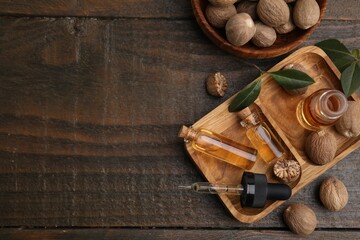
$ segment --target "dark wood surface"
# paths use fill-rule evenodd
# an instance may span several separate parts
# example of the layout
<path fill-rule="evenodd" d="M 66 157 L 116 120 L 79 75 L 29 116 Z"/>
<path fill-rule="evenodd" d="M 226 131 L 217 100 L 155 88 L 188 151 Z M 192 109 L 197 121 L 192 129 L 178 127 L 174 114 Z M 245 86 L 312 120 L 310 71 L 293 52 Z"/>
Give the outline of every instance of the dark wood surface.
<path fill-rule="evenodd" d="M 241 63 L 239 59 L 224 52 L 212 44 L 201 31 L 192 15 L 190 1 L 137 1 L 48 1 L 0 0 L 0 227 L 0 239 L 99 239 L 135 238 L 140 239 L 196 239 L 200 238 L 219 239 L 255 238 L 287 239 L 295 236 L 288 231 L 281 217 L 284 209 L 289 203 L 298 202 L 305 203 L 315 211 L 318 219 L 318 229 L 312 236 L 316 239 L 360 238 L 360 179 L 359 170 L 360 150 L 356 151 L 261 221 L 250 225 L 237 222 L 220 203 L 216 196 L 201 195 L 177 191 L 177 185 L 203 180 L 201 175 L 184 151 L 182 142 L 176 137 L 181 124 L 192 124 L 258 76 L 258 71 Z M 315 32 L 303 45 L 311 45 L 326 38 L 338 38 L 351 49 L 360 48 L 360 18 L 358 13 L 360 2 L 356 0 L 330 0 L 325 18 Z M 319 202 L 318 191 L 321 180 L 330 175 L 336 176 L 346 184 L 349 192 L 349 202 L 345 209 L 336 213 L 327 211 Z M 229 90 L 223 99 L 211 97 L 205 92 L 204 79 L 218 69 L 229 79 Z M 266 70 L 286 56 L 271 59 L 249 61 Z"/>
<path fill-rule="evenodd" d="M 5 229 L 0 232 L 1 239 L 25 239 L 29 240 L 50 239 L 54 240 L 63 239 L 86 240 L 101 239 L 108 240 L 129 239 L 150 240 L 154 239 L 159 240 L 166 240 L 170 239 L 181 240 L 185 239 L 192 240 L 204 239 L 213 240 L 242 240 L 247 239 L 251 240 L 258 239 L 274 240 L 301 239 L 314 239 L 318 240 L 331 239 L 358 239 L 359 233 L 355 230 L 340 231 L 326 230 L 327 229 L 318 230 L 311 235 L 311 237 L 304 237 L 296 236 L 286 229 L 268 230 L 263 229 L 261 230 L 229 229 L 225 230 L 213 229 L 197 229 L 199 230 L 185 229 L 180 230 L 178 229 L 61 229 L 51 230 L 47 229 L 43 230 L 25 229 Z"/>

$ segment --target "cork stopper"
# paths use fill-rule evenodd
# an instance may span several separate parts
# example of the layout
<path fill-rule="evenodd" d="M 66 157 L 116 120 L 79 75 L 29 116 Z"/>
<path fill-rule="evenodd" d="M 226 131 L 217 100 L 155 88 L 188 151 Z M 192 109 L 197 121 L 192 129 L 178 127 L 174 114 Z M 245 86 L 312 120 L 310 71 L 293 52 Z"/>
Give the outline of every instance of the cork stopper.
<path fill-rule="evenodd" d="M 250 107 L 247 107 L 242 110 L 237 112 L 237 115 L 241 118 L 239 119 L 244 120 L 253 113 L 251 111 L 249 108 Z"/>
<path fill-rule="evenodd" d="M 196 134 L 196 131 L 190 127 L 190 128 L 188 127 L 183 125 L 180 130 L 178 134 L 178 137 L 183 138 L 186 140 L 190 140 L 191 141 L 195 138 Z"/>
<path fill-rule="evenodd" d="M 256 125 L 258 123 L 257 114 L 252 112 L 251 111 L 248 107 L 247 107 L 242 110 L 238 112 L 237 113 L 237 114 L 241 120 L 241 123 L 248 123 L 244 125 L 242 124 L 244 127 L 248 124 Z"/>
<path fill-rule="evenodd" d="M 182 138 L 186 138 L 188 134 L 189 130 L 189 128 L 183 125 L 180 130 L 178 134 L 178 137 Z"/>

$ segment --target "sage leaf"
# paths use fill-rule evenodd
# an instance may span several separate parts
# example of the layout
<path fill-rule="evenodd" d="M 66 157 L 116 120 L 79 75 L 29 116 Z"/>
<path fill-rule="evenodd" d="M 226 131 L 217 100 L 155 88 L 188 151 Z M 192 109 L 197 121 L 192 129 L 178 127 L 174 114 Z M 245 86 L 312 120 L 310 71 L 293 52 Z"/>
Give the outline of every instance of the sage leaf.
<path fill-rule="evenodd" d="M 338 69 L 342 72 L 343 71 L 355 61 L 356 59 L 345 46 L 339 40 L 335 39 L 329 39 L 320 42 L 315 45 L 319 47 L 330 57 L 330 58 Z"/>
<path fill-rule="evenodd" d="M 296 89 L 305 87 L 314 83 L 315 82 L 310 76 L 303 72 L 298 70 L 292 69 L 285 69 L 287 70 L 282 70 L 275 72 L 271 72 L 269 73 L 276 81 L 279 85 L 288 90 Z"/>
<path fill-rule="evenodd" d="M 341 77 L 341 84 L 344 94 L 348 97 L 354 93 L 360 86 L 360 68 L 357 62 L 353 62 L 350 66 L 343 71 Z"/>
<path fill-rule="evenodd" d="M 249 106 L 256 100 L 260 93 L 261 89 L 261 79 L 258 79 L 238 93 L 228 107 L 228 111 L 231 112 L 236 112 L 241 110 Z"/>

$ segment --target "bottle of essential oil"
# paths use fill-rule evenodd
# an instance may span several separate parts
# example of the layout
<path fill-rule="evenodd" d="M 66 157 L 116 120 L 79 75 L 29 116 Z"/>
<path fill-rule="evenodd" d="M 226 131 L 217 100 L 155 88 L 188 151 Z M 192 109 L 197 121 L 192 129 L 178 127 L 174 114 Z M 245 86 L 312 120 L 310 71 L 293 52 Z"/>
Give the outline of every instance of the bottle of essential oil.
<path fill-rule="evenodd" d="M 179 137 L 184 138 L 184 141 L 191 143 L 193 149 L 206 154 L 223 161 L 241 168 L 248 170 L 254 165 L 257 158 L 257 152 L 255 149 L 251 148 L 227 138 L 221 135 L 205 129 L 201 128 L 197 130 L 183 126 L 179 133 Z"/>
<path fill-rule="evenodd" d="M 252 112 L 248 107 L 237 113 L 242 121 L 240 122 L 243 127 L 247 128 L 246 133 L 248 138 L 258 152 L 260 157 L 267 163 L 280 159 L 284 155 L 284 151 L 281 145 L 276 139 L 273 133 L 265 123 L 261 123 L 258 115 L 256 112 Z"/>
<path fill-rule="evenodd" d="M 348 107 L 348 102 L 346 96 L 341 92 L 337 90 L 326 89 L 322 89 L 315 92 L 300 102 L 297 107 L 297 118 L 299 122 L 304 128 L 315 131 L 320 129 L 321 126 L 330 126 L 335 124 L 336 120 L 340 118 L 346 111 Z"/>

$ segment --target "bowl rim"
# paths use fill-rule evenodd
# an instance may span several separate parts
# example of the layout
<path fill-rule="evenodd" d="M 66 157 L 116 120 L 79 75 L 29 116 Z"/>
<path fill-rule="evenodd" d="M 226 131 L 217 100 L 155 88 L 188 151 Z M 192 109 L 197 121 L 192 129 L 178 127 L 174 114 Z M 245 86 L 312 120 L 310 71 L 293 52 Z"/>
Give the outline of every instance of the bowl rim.
<path fill-rule="evenodd" d="M 227 52 L 239 57 L 248 58 L 271 58 L 279 56 L 285 54 L 299 46 L 302 43 L 313 33 L 318 26 L 322 19 L 325 13 L 328 0 L 316 0 L 319 5 L 320 9 L 320 15 L 319 19 L 315 25 L 310 28 L 306 30 L 299 30 L 304 32 L 300 37 L 291 42 L 284 45 L 279 48 L 249 48 L 242 46 L 238 47 L 231 44 L 225 39 L 217 33 L 215 29 L 209 24 L 203 12 L 201 3 L 208 0 L 191 0 L 192 7 L 194 16 L 200 27 L 207 37 L 216 45 Z"/>

